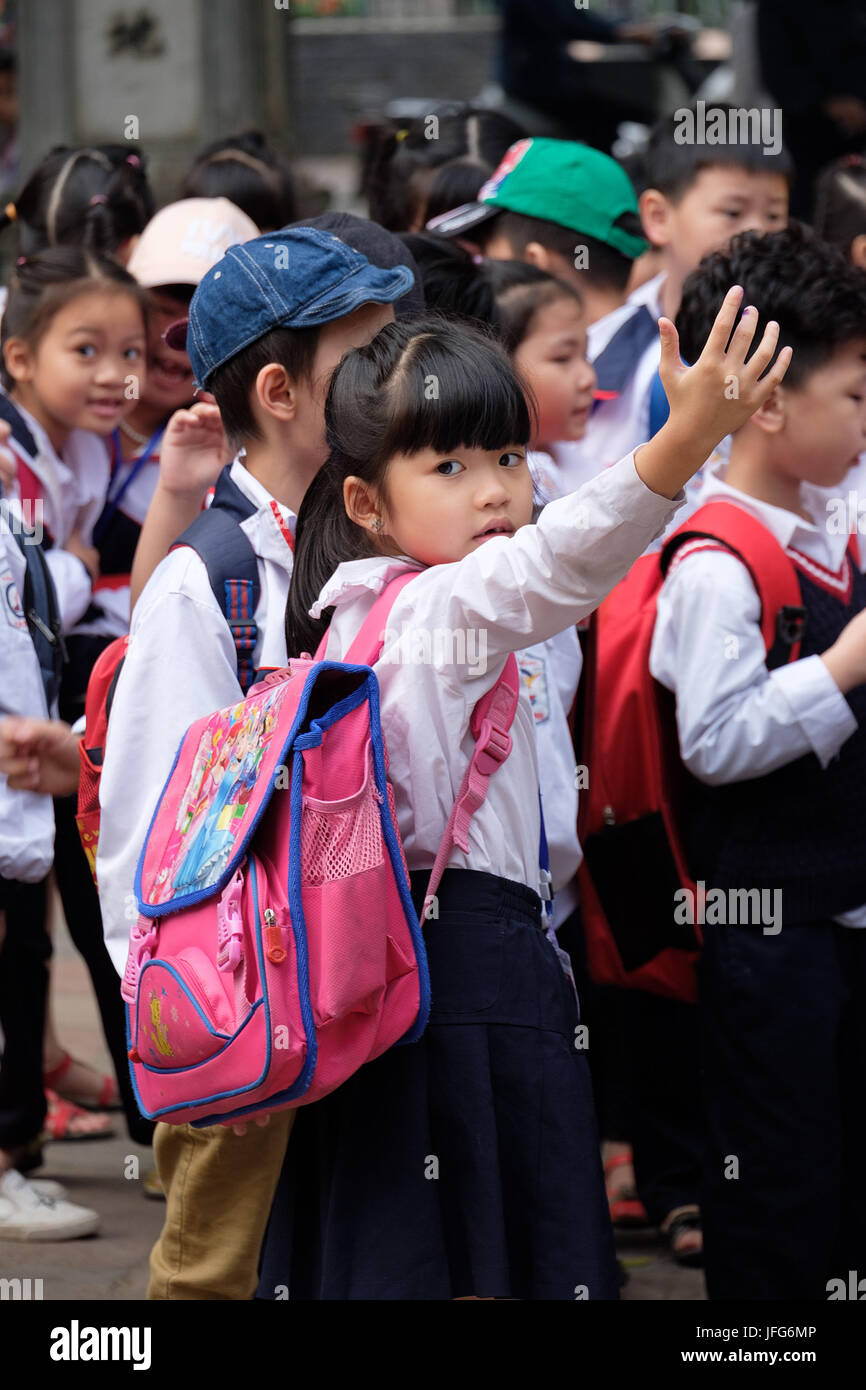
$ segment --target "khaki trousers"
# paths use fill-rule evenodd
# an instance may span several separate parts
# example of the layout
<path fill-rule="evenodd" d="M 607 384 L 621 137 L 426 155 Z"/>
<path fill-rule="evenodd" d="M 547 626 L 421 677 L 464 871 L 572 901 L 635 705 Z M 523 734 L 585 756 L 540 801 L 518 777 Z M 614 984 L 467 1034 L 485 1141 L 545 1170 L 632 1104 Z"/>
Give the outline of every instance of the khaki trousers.
<path fill-rule="evenodd" d="M 287 1110 L 272 1114 L 268 1124 L 260 1127 L 252 1120 L 246 1133 L 238 1136 L 228 1127 L 219 1125 L 201 1129 L 157 1123 L 154 1139 L 154 1151 L 159 1174 L 166 1192 L 166 1214 L 163 1230 L 151 1253 L 148 1300 L 251 1300 L 257 1288 L 259 1255 L 295 1112 Z"/>

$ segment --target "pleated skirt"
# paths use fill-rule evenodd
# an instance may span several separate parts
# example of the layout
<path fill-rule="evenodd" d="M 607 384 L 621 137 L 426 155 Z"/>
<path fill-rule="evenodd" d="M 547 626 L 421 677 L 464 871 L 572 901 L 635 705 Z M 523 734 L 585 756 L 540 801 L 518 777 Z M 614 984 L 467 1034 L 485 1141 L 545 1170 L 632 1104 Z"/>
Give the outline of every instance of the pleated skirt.
<path fill-rule="evenodd" d="M 444 875 L 438 894 L 438 917 L 423 924 L 431 977 L 432 1011 L 421 1040 L 392 1050 L 363 1068 L 333 1094 L 297 1113 L 262 1252 L 258 1298 L 305 1300 L 450 1299 L 469 1296 L 548 1300 L 617 1299 L 618 1285 L 613 1239 L 605 1196 L 588 1065 L 577 1034 L 578 1011 L 574 993 L 541 926 L 540 900 L 532 889 L 486 873 L 451 869 Z M 420 911 L 429 874 L 412 874 L 413 899 Z"/>

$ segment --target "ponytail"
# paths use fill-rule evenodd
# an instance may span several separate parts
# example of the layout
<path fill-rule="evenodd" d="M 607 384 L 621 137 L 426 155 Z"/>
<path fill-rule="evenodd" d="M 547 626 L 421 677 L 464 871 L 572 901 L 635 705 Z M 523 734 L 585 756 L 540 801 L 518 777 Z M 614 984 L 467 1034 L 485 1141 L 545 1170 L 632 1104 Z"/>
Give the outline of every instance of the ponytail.
<path fill-rule="evenodd" d="M 307 488 L 298 515 L 295 534 L 294 561 L 287 603 L 285 624 L 287 653 L 298 656 L 305 651 L 314 653 L 329 624 L 333 609 L 326 609 L 318 619 L 310 617 L 309 610 L 340 563 L 346 560 L 369 557 L 379 553 L 367 538 L 367 533 L 348 517 L 343 500 L 342 473 L 336 460 L 330 456 Z"/>

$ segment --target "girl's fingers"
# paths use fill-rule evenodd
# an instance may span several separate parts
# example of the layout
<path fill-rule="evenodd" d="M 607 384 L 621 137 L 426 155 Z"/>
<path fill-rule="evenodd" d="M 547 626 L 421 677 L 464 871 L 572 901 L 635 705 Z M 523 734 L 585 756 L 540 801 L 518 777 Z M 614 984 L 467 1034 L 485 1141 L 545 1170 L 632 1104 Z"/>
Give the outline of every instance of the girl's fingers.
<path fill-rule="evenodd" d="M 664 379 L 672 380 L 684 370 L 680 359 L 678 333 L 673 322 L 667 318 L 660 318 L 658 322 L 660 337 L 660 352 L 659 374 Z"/>
<path fill-rule="evenodd" d="M 758 313 L 754 306 L 747 306 L 743 311 L 742 315 L 733 335 L 725 357 L 725 364 L 728 371 L 736 371 L 742 368 L 754 338 L 758 323 Z"/>
<path fill-rule="evenodd" d="M 786 346 L 781 351 L 771 370 L 760 384 L 771 383 L 771 390 L 781 383 L 787 371 L 793 356 L 793 350 L 790 346 Z"/>
<path fill-rule="evenodd" d="M 756 380 L 761 376 L 771 360 L 776 349 L 780 331 L 779 324 L 775 321 L 771 321 L 766 327 L 760 342 L 748 363 L 747 368 L 753 375 Z"/>
<path fill-rule="evenodd" d="M 736 319 L 736 315 L 744 292 L 742 286 L 734 286 L 727 292 L 701 355 L 712 354 L 723 355 Z"/>

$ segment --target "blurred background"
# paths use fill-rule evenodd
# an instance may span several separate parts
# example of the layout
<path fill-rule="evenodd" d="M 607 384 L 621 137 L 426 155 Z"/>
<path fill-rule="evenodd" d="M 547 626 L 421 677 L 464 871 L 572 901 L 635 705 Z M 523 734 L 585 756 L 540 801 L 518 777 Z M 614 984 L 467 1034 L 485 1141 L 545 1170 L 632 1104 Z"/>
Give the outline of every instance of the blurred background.
<path fill-rule="evenodd" d="M 621 158 L 639 184 L 639 153 L 653 120 L 698 98 L 783 107 L 785 139 L 803 176 L 793 210 L 808 215 L 810 181 L 817 166 L 866 143 L 866 2 L 860 0 L 674 0 L 287 0 L 0 0 L 0 192 L 12 198 L 23 176 L 52 146 L 135 141 L 146 151 L 151 182 L 161 202 L 173 198 L 194 153 L 208 143 L 253 127 L 293 163 L 302 217 L 333 207 L 364 212 L 366 182 L 386 142 L 401 139 L 413 121 L 461 102 L 505 112 L 524 133 L 580 138 Z"/>

